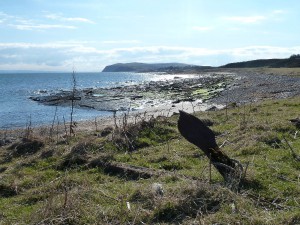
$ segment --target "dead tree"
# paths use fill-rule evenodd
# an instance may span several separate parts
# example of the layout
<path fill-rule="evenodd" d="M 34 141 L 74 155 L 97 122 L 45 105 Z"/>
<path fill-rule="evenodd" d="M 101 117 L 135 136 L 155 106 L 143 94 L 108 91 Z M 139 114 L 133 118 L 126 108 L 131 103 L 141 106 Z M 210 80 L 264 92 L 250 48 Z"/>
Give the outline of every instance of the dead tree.
<path fill-rule="evenodd" d="M 182 136 L 190 142 L 200 148 L 210 160 L 211 162 L 217 170 L 223 177 L 226 183 L 234 183 L 238 185 L 241 179 L 243 172 L 243 168 L 241 164 L 237 161 L 228 157 L 225 153 L 220 150 L 217 144 L 215 139 L 215 135 L 213 131 L 205 125 L 205 123 L 196 117 L 180 110 L 180 116 L 178 122 L 178 128 Z"/>

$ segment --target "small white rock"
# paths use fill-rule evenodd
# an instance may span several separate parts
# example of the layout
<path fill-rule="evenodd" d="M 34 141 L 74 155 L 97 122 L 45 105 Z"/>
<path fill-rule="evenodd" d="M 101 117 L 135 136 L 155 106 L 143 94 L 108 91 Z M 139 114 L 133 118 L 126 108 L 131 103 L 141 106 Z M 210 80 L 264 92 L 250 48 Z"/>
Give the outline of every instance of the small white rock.
<path fill-rule="evenodd" d="M 162 195 L 164 194 L 163 185 L 159 183 L 153 183 L 152 186 L 152 190 L 155 194 L 163 196 Z"/>
<path fill-rule="evenodd" d="M 131 210 L 130 202 L 126 202 L 127 208 L 130 212 Z"/>

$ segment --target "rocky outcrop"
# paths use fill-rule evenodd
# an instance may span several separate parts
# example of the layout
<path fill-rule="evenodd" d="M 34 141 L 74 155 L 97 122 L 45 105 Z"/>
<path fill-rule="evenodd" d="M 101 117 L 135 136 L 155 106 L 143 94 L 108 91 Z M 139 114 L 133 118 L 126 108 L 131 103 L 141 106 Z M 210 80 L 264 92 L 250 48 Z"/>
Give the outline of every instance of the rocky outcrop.
<path fill-rule="evenodd" d="M 204 101 L 216 96 L 222 91 L 233 78 L 232 75 L 213 74 L 213 75 L 202 76 L 191 78 L 179 78 L 171 80 L 144 83 L 136 85 L 121 86 L 110 88 L 104 88 L 77 90 L 74 94 L 70 91 L 65 91 L 57 93 L 53 95 L 47 95 L 29 97 L 32 100 L 46 105 L 65 106 L 70 106 L 72 100 L 75 108 L 88 108 L 103 111 L 118 111 L 137 110 L 141 108 L 148 108 L 162 104 L 172 103 L 174 104 L 185 101 L 194 101 L 197 99 L 202 99 Z"/>

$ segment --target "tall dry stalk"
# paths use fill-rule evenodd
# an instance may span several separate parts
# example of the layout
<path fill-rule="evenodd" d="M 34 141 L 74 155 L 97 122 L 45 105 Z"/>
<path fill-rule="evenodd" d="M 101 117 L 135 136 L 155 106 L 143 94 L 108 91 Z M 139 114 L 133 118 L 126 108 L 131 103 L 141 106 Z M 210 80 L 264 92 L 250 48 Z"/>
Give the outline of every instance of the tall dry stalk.
<path fill-rule="evenodd" d="M 97 117 L 96 116 L 94 121 L 95 125 L 95 132 L 98 132 Z"/>
<path fill-rule="evenodd" d="M 56 106 L 54 115 L 52 123 L 50 130 L 50 140 L 52 140 L 53 133 L 54 129 L 55 120 L 57 116 L 57 106 Z"/>
<path fill-rule="evenodd" d="M 71 105 L 70 122 L 70 136 L 75 134 L 74 131 L 73 126 L 74 128 L 73 121 L 74 110 L 75 102 L 75 98 L 77 82 L 75 74 L 75 72 L 73 69 L 72 78 L 72 85 L 73 83 L 71 98 Z"/>
<path fill-rule="evenodd" d="M 29 139 L 33 131 L 32 126 L 32 118 L 30 114 L 29 120 L 26 124 L 25 134 L 25 138 L 28 139 Z"/>
<path fill-rule="evenodd" d="M 225 109 L 226 121 L 228 121 L 228 112 L 229 98 L 229 91 L 227 91 L 226 96 L 226 104 Z"/>

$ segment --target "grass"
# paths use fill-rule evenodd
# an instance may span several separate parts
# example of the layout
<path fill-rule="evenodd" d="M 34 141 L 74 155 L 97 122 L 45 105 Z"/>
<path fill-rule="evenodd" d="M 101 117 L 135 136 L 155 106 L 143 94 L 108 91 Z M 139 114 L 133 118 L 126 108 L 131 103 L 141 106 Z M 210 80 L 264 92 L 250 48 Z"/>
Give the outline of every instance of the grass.
<path fill-rule="evenodd" d="M 178 115 L 167 118 L 162 117 L 148 122 L 126 125 L 126 128 L 116 130 L 104 137 L 94 132 L 79 133 L 66 141 L 58 140 L 54 141 L 45 136 L 31 137 L 32 141 L 24 140 L 0 148 L 1 171 L 0 176 L 0 224 L 218 224 L 300 224 L 300 162 L 294 158 L 288 145 L 286 139 L 296 154 L 300 155 L 300 132 L 288 120 L 300 116 L 300 97 L 288 99 L 268 101 L 229 109 L 226 116 L 225 110 L 195 113 L 200 118 L 208 118 L 215 123 L 211 128 L 216 132 L 218 144 L 230 157 L 240 161 L 247 168 L 245 181 L 237 192 L 228 189 L 224 184 L 221 176 L 213 168 L 210 181 L 208 160 L 201 151 L 181 137 L 176 128 Z M 146 167 L 150 170 L 159 171 L 159 175 L 146 179 L 138 179 L 122 174 L 110 173 L 102 167 L 90 166 L 93 160 L 103 162 L 113 162 L 136 166 Z M 155 188 L 155 183 L 161 184 L 164 193 L 160 195 Z"/>

